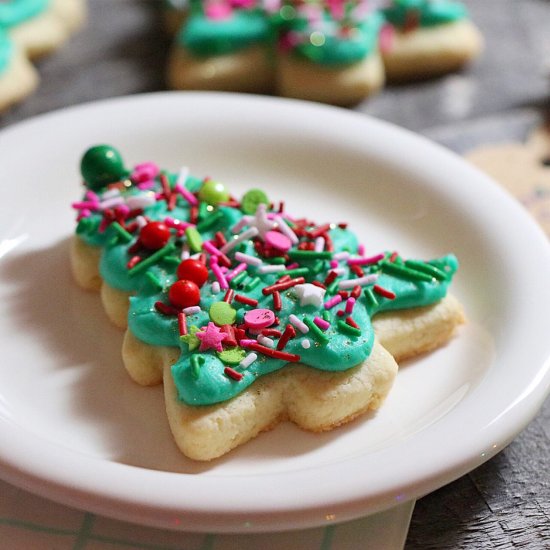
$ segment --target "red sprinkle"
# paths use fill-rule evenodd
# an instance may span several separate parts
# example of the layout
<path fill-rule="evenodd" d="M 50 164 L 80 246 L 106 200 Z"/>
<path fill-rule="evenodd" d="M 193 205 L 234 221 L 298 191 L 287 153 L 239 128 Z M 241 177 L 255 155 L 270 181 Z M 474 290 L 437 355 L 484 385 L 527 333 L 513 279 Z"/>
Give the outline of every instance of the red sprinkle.
<path fill-rule="evenodd" d="M 229 377 L 237 381 L 239 381 L 243 378 L 243 374 L 242 374 L 230 367 L 226 366 L 224 369 L 224 373 Z"/>
<path fill-rule="evenodd" d="M 136 265 L 141 261 L 141 257 L 137 255 L 135 256 L 133 256 L 127 263 L 127 268 L 130 269 L 134 267 Z"/>
<path fill-rule="evenodd" d="M 178 316 L 178 327 L 180 336 L 183 336 L 188 334 L 186 321 L 186 317 L 185 313 L 179 311 Z"/>
<path fill-rule="evenodd" d="M 312 283 L 313 285 L 323 289 L 326 289 L 326 286 L 322 283 L 320 281 L 314 280 Z"/>
<path fill-rule="evenodd" d="M 310 239 L 314 239 L 322 235 L 328 231 L 330 230 L 330 224 L 325 224 L 323 225 L 318 227 L 313 230 L 308 232 L 308 236 Z"/>
<path fill-rule="evenodd" d="M 374 292 L 384 297 L 392 300 L 396 298 L 396 294 L 393 292 L 385 288 L 378 285 L 374 285 L 373 288 Z"/>
<path fill-rule="evenodd" d="M 284 275 L 278 279 L 277 282 L 278 283 L 286 282 L 287 281 L 291 279 L 292 278 L 288 275 Z"/>
<path fill-rule="evenodd" d="M 394 251 L 391 255 L 389 259 L 390 262 L 395 262 L 398 257 L 399 256 L 397 251 Z"/>
<path fill-rule="evenodd" d="M 285 352 L 273 349 L 256 343 L 252 343 L 245 347 L 250 350 L 255 351 L 272 358 L 285 360 L 291 362 L 295 362 L 300 361 L 301 357 L 297 354 L 292 354 Z"/>
<path fill-rule="evenodd" d="M 305 277 L 297 277 L 284 282 L 274 284 L 270 286 L 262 288 L 262 293 L 265 295 L 271 294 L 276 291 L 280 291 L 285 290 L 294 286 L 305 283 Z"/>
<path fill-rule="evenodd" d="M 224 302 L 231 303 L 233 299 L 234 295 L 234 290 L 232 289 L 228 289 L 223 299 Z"/>
<path fill-rule="evenodd" d="M 215 239 L 217 247 L 220 248 L 226 244 L 228 242 L 227 241 L 224 235 L 221 231 L 219 231 L 215 233 Z"/>
<path fill-rule="evenodd" d="M 168 202 L 172 194 L 166 174 L 162 173 L 160 175 L 160 182 L 162 186 L 163 190 L 163 193 L 166 200 Z"/>
<path fill-rule="evenodd" d="M 177 316 L 180 312 L 179 310 L 175 308 L 160 301 L 156 301 L 154 305 L 155 309 L 160 313 L 167 316 Z"/>
<path fill-rule="evenodd" d="M 339 290 L 337 294 L 341 296 L 343 300 L 345 300 L 349 298 L 349 292 L 343 290 Z"/>
<path fill-rule="evenodd" d="M 362 287 L 359 285 L 355 285 L 357 286 L 354 286 L 351 292 L 350 296 L 357 300 L 360 296 L 362 292 Z"/>
<path fill-rule="evenodd" d="M 276 349 L 280 351 L 280 350 L 285 349 L 284 348 L 290 339 L 295 337 L 296 336 L 296 332 L 294 328 L 291 324 L 287 324 L 287 325 L 277 345 Z"/>
<path fill-rule="evenodd" d="M 254 307 L 258 305 L 258 300 L 245 296 L 238 294 L 234 296 L 235 301 Z"/>
<path fill-rule="evenodd" d="M 266 328 L 261 331 L 261 334 L 265 336 L 272 337 L 280 338 L 282 334 L 278 329 L 270 328 Z"/>
<path fill-rule="evenodd" d="M 345 321 L 348 325 L 352 326 L 353 328 L 360 329 L 359 325 L 355 322 L 351 316 L 348 316 Z"/>
<path fill-rule="evenodd" d="M 357 277 L 361 277 L 364 276 L 364 271 L 359 265 L 353 264 L 350 266 L 350 271 L 356 275 Z"/>
<path fill-rule="evenodd" d="M 272 295 L 273 301 L 273 307 L 275 311 L 280 311 L 282 308 L 282 301 L 281 296 L 279 291 L 275 291 Z"/>
<path fill-rule="evenodd" d="M 325 279 L 324 284 L 327 286 L 331 284 L 337 278 L 338 274 L 333 270 L 331 270 Z"/>
<path fill-rule="evenodd" d="M 226 324 L 221 327 L 221 331 L 226 333 L 228 336 L 223 340 L 224 345 L 232 347 L 237 345 L 236 329 L 231 325 Z"/>
<path fill-rule="evenodd" d="M 168 211 L 172 211 L 175 208 L 177 200 L 177 195 L 176 193 L 172 193 L 169 198 L 167 207 Z"/>
<path fill-rule="evenodd" d="M 345 311 L 343 310 L 338 310 L 337 313 L 337 315 L 341 317 L 345 315 Z"/>

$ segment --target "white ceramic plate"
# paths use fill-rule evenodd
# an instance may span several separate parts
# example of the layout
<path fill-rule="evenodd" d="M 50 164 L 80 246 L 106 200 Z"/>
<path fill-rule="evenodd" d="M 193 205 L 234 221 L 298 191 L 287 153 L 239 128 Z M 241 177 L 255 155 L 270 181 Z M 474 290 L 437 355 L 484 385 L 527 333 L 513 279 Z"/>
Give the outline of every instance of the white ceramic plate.
<path fill-rule="evenodd" d="M 415 135 L 367 117 L 338 109 L 292 101 L 236 95 L 170 93 L 116 99 L 56 112 L 0 132 L 0 180 L 2 184 L 0 227 L 0 475 L 25 488 L 67 504 L 143 524 L 199 531 L 257 531 L 310 526 L 357 517 L 418 497 L 462 475 L 502 449 L 535 414 L 548 390 L 550 346 L 547 330 L 550 307 L 550 255 L 546 239 L 524 211 L 496 185 L 455 156 Z M 379 413 L 327 434 L 308 434 L 287 423 L 211 464 L 195 464 L 182 457 L 173 445 L 166 422 L 161 388 L 139 388 L 125 375 L 120 358 L 121 332 L 108 324 L 97 295 L 83 292 L 72 283 L 68 268 L 68 240 L 75 226 L 69 204 L 79 196 L 78 158 L 89 145 L 104 142 L 115 144 L 130 164 L 148 159 L 174 170 L 186 163 L 196 175 L 209 175 L 225 182 L 237 196 L 250 186 L 262 186 L 274 200 L 285 199 L 287 211 L 323 220 L 349 221 L 369 250 L 396 249 L 407 256 L 432 257 L 453 251 L 462 262 L 453 291 L 464 302 L 469 322 L 448 346 L 402 367 L 390 396 Z"/>

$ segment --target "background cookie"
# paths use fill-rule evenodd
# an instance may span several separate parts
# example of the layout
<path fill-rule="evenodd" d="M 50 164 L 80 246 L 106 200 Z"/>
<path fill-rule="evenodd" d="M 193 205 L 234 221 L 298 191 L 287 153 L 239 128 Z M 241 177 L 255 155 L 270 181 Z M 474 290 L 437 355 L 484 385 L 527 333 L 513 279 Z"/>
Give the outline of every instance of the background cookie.
<path fill-rule="evenodd" d="M 35 89 L 38 83 L 38 74 L 28 61 L 50 53 L 62 45 L 83 22 L 85 17 L 85 0 L 9 0 L 0 4 L 0 111 L 23 99 Z"/>

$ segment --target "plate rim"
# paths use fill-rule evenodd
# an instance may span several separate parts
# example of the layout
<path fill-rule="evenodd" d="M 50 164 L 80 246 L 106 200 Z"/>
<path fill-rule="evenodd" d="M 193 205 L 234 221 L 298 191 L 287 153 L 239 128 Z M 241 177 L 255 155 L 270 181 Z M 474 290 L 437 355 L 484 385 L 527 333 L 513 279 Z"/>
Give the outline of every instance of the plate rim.
<path fill-rule="evenodd" d="M 55 471 L 41 468 L 32 462 L 18 460 L 11 450 L 0 450 L 0 476 L 14 484 L 60 502 L 127 521 L 140 520 L 150 525 L 192 531 L 255 532 L 316 526 L 326 522 L 327 508 L 332 510 L 333 521 L 342 521 L 383 510 L 401 501 L 416 498 L 457 478 L 489 459 L 511 441 L 535 415 L 550 390 L 550 363 L 548 356 L 537 372 L 537 377 L 526 386 L 511 405 L 498 416 L 470 445 L 469 457 L 462 456 L 435 471 L 420 470 L 414 481 L 405 482 L 398 476 L 399 481 L 390 486 L 380 487 L 377 493 L 368 495 L 355 493 L 352 498 L 342 496 L 322 501 L 294 504 L 286 499 L 262 507 L 240 506 L 233 501 L 230 506 L 212 509 L 212 501 L 207 499 L 198 503 L 173 505 L 178 500 L 171 490 L 172 505 L 159 498 L 134 500 L 129 494 L 122 495 L 118 486 L 98 488 L 92 481 L 94 472 L 104 473 L 105 462 L 123 480 L 134 478 L 135 469 L 145 472 L 170 484 L 173 476 L 186 476 L 186 483 L 191 491 L 198 490 L 206 484 L 205 477 L 156 471 L 78 455 L 75 451 L 54 447 L 47 450 L 59 461 Z M 264 106 L 290 112 L 298 111 L 341 120 L 346 124 L 369 127 L 398 138 L 398 142 L 414 143 L 426 154 L 433 154 L 465 176 L 471 177 L 516 214 L 522 226 L 535 240 L 538 252 L 544 249 L 545 270 L 550 267 L 549 247 L 543 232 L 501 187 L 455 154 L 417 134 L 367 115 L 338 108 L 295 100 L 214 92 L 156 92 L 95 101 L 43 114 L 0 130 L 0 143 L 36 125 L 48 124 L 52 120 L 120 105 L 125 106 L 146 103 L 170 102 L 191 104 L 208 103 L 219 105 Z M 71 488 L 67 482 L 67 470 L 77 455 L 84 473 L 90 473 L 90 478 Z M 33 450 L 5 423 L 0 422 L 0 434 L 7 435 L 20 452 Z M 256 482 L 265 482 L 264 476 L 249 476 Z M 275 488 L 281 480 L 277 479 L 270 484 Z M 434 449 L 434 455 L 438 460 L 440 451 Z M 384 450 L 372 454 L 386 455 Z M 313 470 L 308 477 L 318 474 Z M 421 433 L 419 439 L 428 436 Z"/>

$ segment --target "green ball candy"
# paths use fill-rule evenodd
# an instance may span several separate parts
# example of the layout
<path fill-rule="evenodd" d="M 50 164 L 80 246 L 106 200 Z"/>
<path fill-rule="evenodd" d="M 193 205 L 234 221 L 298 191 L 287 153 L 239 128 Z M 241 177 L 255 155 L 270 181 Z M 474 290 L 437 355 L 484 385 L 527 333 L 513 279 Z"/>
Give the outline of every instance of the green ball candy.
<path fill-rule="evenodd" d="M 246 192 L 241 201 L 241 210 L 246 214 L 252 215 L 255 214 L 259 204 L 264 204 L 269 206 L 270 202 L 265 192 L 260 189 L 251 189 Z"/>
<path fill-rule="evenodd" d="M 200 200 L 214 206 L 222 202 L 227 202 L 230 198 L 229 194 L 224 185 L 220 183 L 213 180 L 206 180 L 202 185 L 199 191 L 198 196 Z"/>
<path fill-rule="evenodd" d="M 236 318 L 236 311 L 229 303 L 221 301 L 222 302 L 215 302 L 210 306 L 209 313 L 210 319 L 218 326 L 231 325 L 235 322 Z"/>
<path fill-rule="evenodd" d="M 80 166 L 81 173 L 88 187 L 92 189 L 98 190 L 110 183 L 120 181 L 128 176 L 128 172 L 125 167 L 123 160 L 119 152 L 114 148 L 107 145 L 97 145 L 87 150 L 82 158 Z"/>

